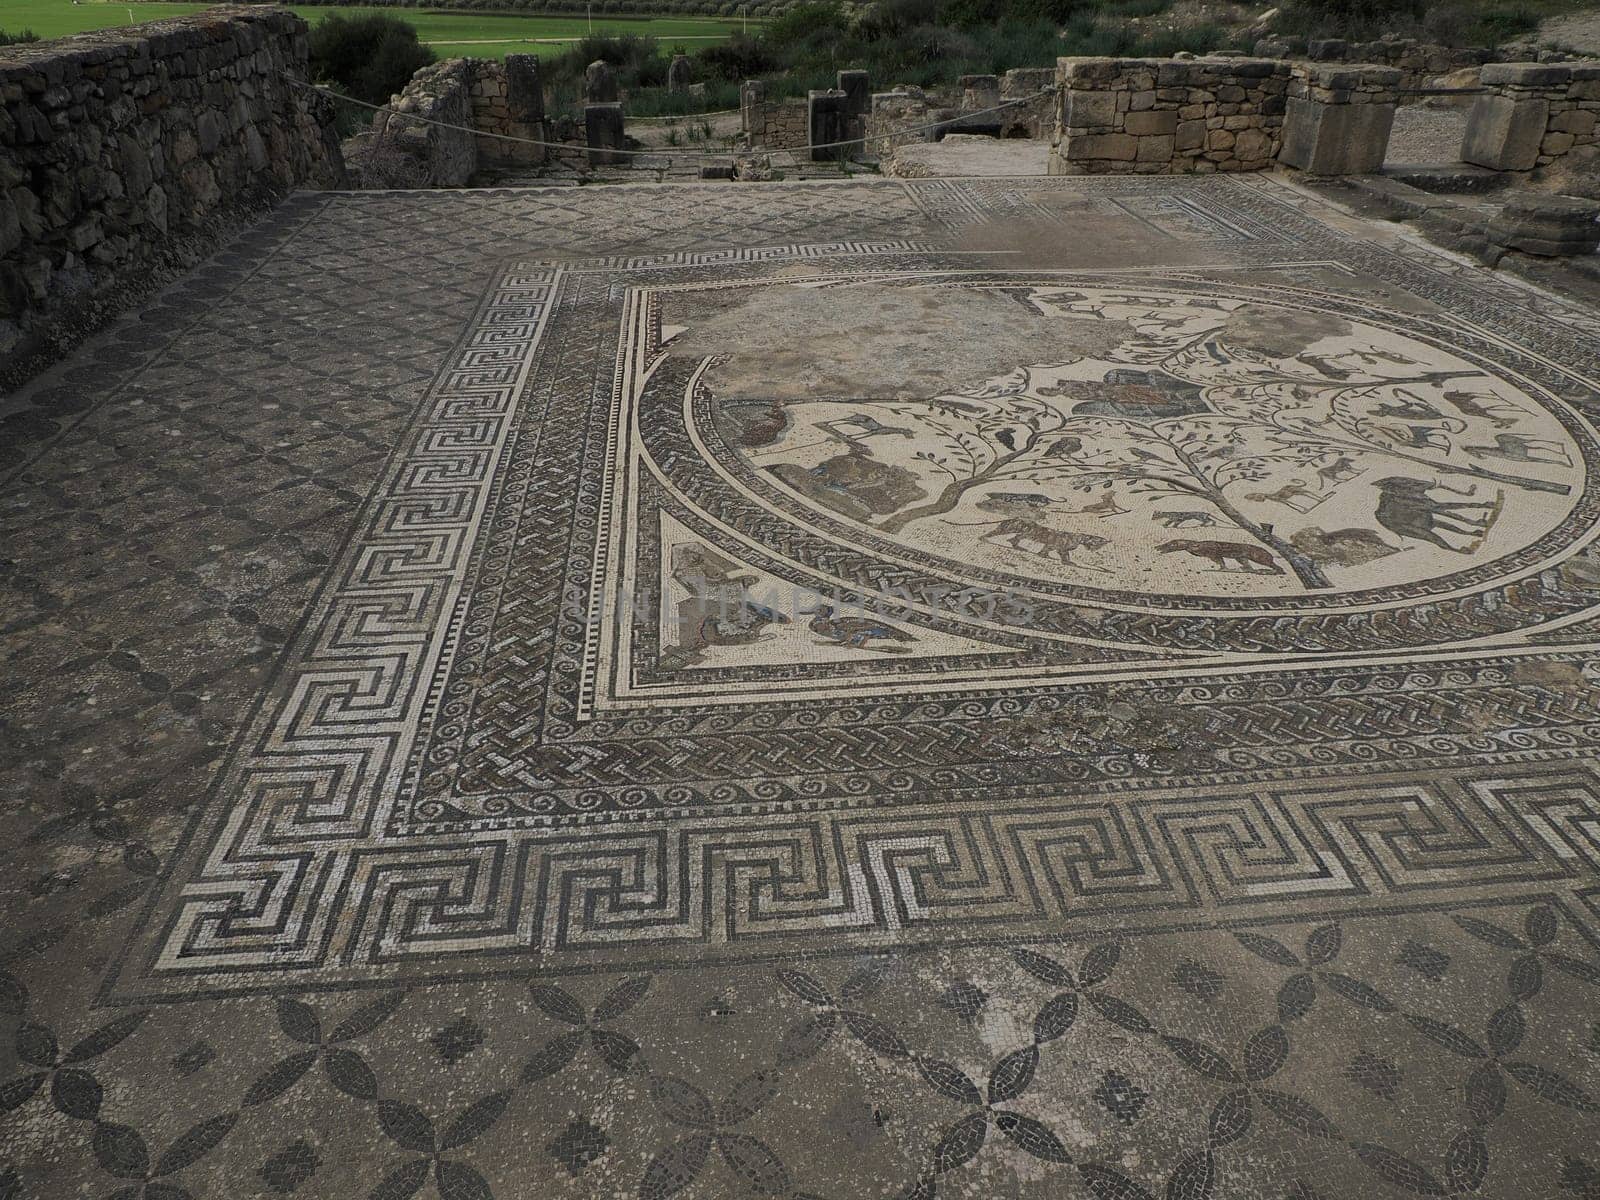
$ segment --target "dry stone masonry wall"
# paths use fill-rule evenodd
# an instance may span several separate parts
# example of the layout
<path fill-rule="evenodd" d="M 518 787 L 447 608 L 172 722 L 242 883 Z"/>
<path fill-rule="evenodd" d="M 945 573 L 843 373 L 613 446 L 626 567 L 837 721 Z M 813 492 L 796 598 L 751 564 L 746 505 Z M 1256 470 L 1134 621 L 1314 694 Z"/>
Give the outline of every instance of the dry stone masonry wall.
<path fill-rule="evenodd" d="M 0 387 L 38 357 L 69 342 L 170 267 L 192 262 L 245 213 L 298 186 L 337 186 L 344 173 L 328 101 L 287 81 L 307 76 L 307 25 L 285 10 L 228 8 L 144 25 L 0 49 Z"/>
<path fill-rule="evenodd" d="M 865 71 L 839 72 L 839 89 L 848 97 L 846 117 L 860 123 L 859 132 L 852 123 L 848 137 L 862 136 L 867 156 L 886 159 L 898 146 L 935 140 L 951 132 L 981 132 L 1003 137 L 1048 138 L 1055 123 L 1055 68 L 1029 68 L 1007 71 L 1002 75 L 962 76 L 955 94 L 940 95 L 906 84 L 886 92 L 871 93 Z M 752 80 L 741 87 L 741 115 L 745 149 L 785 150 L 800 147 L 812 140 L 808 100 L 767 100 L 764 81 Z"/>
<path fill-rule="evenodd" d="M 542 85 L 535 57 L 514 54 L 501 61 L 462 58 L 446 60 L 419 70 L 386 108 L 373 117 L 371 136 L 361 140 L 360 159 L 366 183 L 381 184 L 390 152 L 398 152 L 412 164 L 414 181 L 435 186 L 467 186 L 482 166 L 537 165 L 545 161 L 545 148 L 535 143 L 549 140 L 544 119 Z M 404 174 L 391 182 L 405 182 Z"/>
<path fill-rule="evenodd" d="M 1270 166 L 1280 145 L 1291 72 L 1287 63 L 1263 59 L 1227 58 L 1179 60 L 1093 58 L 1063 58 L 1056 70 L 1058 112 L 1048 169 L 1055 175 L 1118 173 L 1159 174 L 1251 171 Z"/>
<path fill-rule="evenodd" d="M 1502 52 L 1493 49 L 1450 47 L 1391 36 L 1373 42 L 1356 42 L 1334 39 L 1267 38 L 1257 42 L 1253 51 L 1258 58 L 1303 59 L 1323 63 L 1388 66 L 1400 70 L 1399 87 L 1406 91 L 1427 88 L 1443 77 L 1501 60 Z"/>
<path fill-rule="evenodd" d="M 1525 171 L 1551 164 L 1575 148 L 1600 144 L 1600 63 L 1544 64 L 1494 64 L 1483 69 L 1482 84 L 1493 93 L 1478 97 L 1470 114 L 1462 153 L 1463 161 L 1500 170 Z"/>
<path fill-rule="evenodd" d="M 808 144 L 808 105 L 806 99 L 796 98 L 769 101 L 766 97 L 764 81 L 752 80 L 744 83 L 740 90 L 741 124 L 746 149 L 784 150 L 797 148 Z"/>

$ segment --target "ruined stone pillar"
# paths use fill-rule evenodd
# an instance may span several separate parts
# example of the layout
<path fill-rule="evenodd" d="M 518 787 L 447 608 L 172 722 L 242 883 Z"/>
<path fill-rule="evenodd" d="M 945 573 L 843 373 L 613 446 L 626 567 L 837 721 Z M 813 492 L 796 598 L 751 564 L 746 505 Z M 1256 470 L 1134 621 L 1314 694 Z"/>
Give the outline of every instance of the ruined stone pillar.
<path fill-rule="evenodd" d="M 627 164 L 631 156 L 619 152 L 625 149 L 624 120 L 620 103 L 588 104 L 584 111 L 586 144 L 588 148 L 588 161 L 592 165 Z"/>
<path fill-rule="evenodd" d="M 1480 81 L 1494 93 L 1479 96 L 1471 109 L 1461 151 L 1462 161 L 1497 170 L 1528 171 L 1571 147 L 1577 139 L 1556 126 L 1564 122 L 1552 116 L 1567 104 L 1573 68 L 1565 64 L 1503 63 L 1483 66 Z"/>
<path fill-rule="evenodd" d="M 544 101 L 538 58 L 532 55 L 512 54 L 504 58 L 507 88 L 506 99 L 512 121 L 529 126 L 542 125 L 544 117 Z"/>
<path fill-rule="evenodd" d="M 619 101 L 618 85 L 610 65 L 602 60 L 596 60 L 586 68 L 584 83 L 584 99 L 587 104 L 604 104 Z"/>
<path fill-rule="evenodd" d="M 1290 88 L 1279 162 L 1319 175 L 1375 174 L 1384 164 L 1398 100 L 1397 90 L 1403 74 L 1396 68 L 1366 65 L 1307 64 L 1297 67 Z"/>
<path fill-rule="evenodd" d="M 813 90 L 808 93 L 808 143 L 815 148 L 809 153 L 812 161 L 829 161 L 842 160 L 847 157 L 848 146 L 833 144 L 844 141 L 849 135 L 846 128 L 846 93 L 836 89 Z"/>
<path fill-rule="evenodd" d="M 666 84 L 668 91 L 674 93 L 687 93 L 689 89 L 691 72 L 689 59 L 686 55 L 678 54 L 673 57 L 667 71 Z"/>
<path fill-rule="evenodd" d="M 765 83 L 760 80 L 747 80 L 741 84 L 740 95 L 741 131 L 745 148 L 753 149 L 765 144 L 765 124 L 763 107 L 765 95 Z"/>
<path fill-rule="evenodd" d="M 546 156 L 546 148 L 528 143 L 545 140 L 544 105 L 538 58 L 531 55 L 508 55 L 504 60 L 505 88 L 504 102 L 508 123 L 505 131 L 527 142 L 499 142 L 499 156 L 526 164 L 542 163 Z"/>
<path fill-rule="evenodd" d="M 837 84 L 836 90 L 843 93 L 843 136 L 856 140 L 844 148 L 849 158 L 858 158 L 864 151 L 864 140 L 867 117 L 871 109 L 872 100 L 869 73 L 861 70 L 838 71 L 836 78 Z"/>

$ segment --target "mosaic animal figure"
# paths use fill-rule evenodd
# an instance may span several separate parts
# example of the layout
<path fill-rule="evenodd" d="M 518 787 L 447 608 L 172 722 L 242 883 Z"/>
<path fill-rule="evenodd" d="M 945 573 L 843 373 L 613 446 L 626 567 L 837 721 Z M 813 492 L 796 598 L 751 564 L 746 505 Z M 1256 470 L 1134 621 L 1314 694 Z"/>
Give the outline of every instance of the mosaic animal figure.
<path fill-rule="evenodd" d="M 1378 524 L 1397 536 L 1426 542 L 1455 553 L 1468 554 L 1473 552 L 1498 516 L 1503 494 L 1494 501 L 1449 501 L 1437 499 L 1427 494 L 1434 488 L 1469 497 L 1473 492 L 1449 488 L 1436 482 L 1396 476 L 1377 480 L 1379 497 L 1374 516 Z M 1453 544 L 1445 535 L 1472 539 L 1466 546 Z"/>
<path fill-rule="evenodd" d="M 994 528 L 982 536 L 982 540 L 1005 537 L 1012 548 L 1048 557 L 1052 554 L 1066 565 L 1080 566 L 1071 557 L 1072 552 L 1080 548 L 1093 552 L 1101 549 L 1110 544 L 1110 539 L 1094 534 L 1054 530 L 1026 518 L 1013 518 L 1001 522 Z M 1026 542 L 1036 543 L 1041 547 L 1036 551 L 1028 551 Z"/>
<path fill-rule="evenodd" d="M 1497 398 L 1484 402 L 1487 398 L 1475 393 L 1455 391 L 1445 391 L 1443 398 L 1465 416 L 1487 419 L 1498 428 L 1508 428 L 1516 424 L 1519 417 L 1526 415 L 1520 407 Z"/>
<path fill-rule="evenodd" d="M 1115 492 L 1109 492 L 1101 500 L 1074 511 L 1081 514 L 1093 515 L 1103 519 L 1115 515 L 1124 514 L 1129 511 L 1118 504 Z"/>
<path fill-rule="evenodd" d="M 1429 421 L 1441 419 L 1443 415 L 1439 409 L 1425 400 L 1409 392 L 1401 391 L 1398 395 L 1400 402 L 1388 402 L 1373 409 L 1373 414 L 1380 416 L 1408 421 Z"/>
<path fill-rule="evenodd" d="M 1246 499 L 1255 502 L 1274 502 L 1303 512 L 1295 501 L 1300 501 L 1309 506 L 1313 506 L 1325 498 L 1309 487 L 1303 479 L 1293 479 L 1272 493 L 1257 492 L 1246 494 Z"/>
<path fill-rule="evenodd" d="M 1317 469 L 1317 474 L 1322 487 L 1327 491 L 1357 475 L 1361 472 L 1354 459 L 1346 455 L 1340 455 L 1331 463 Z"/>
<path fill-rule="evenodd" d="M 1442 426 L 1411 424 L 1400 425 L 1374 422 L 1373 427 L 1405 448 L 1416 449 L 1429 449 L 1450 452 L 1451 446 L 1447 429 Z"/>
<path fill-rule="evenodd" d="M 1365 528 L 1353 527 L 1325 531 L 1319 527 L 1309 527 L 1292 535 L 1291 544 L 1315 562 L 1350 567 L 1359 565 L 1400 552 L 1400 548 L 1390 545 L 1378 534 Z"/>
<path fill-rule="evenodd" d="M 698 543 L 687 543 L 674 547 L 671 558 L 673 579 L 691 594 L 676 605 L 676 642 L 662 647 L 662 665 L 671 670 L 694 664 L 713 646 L 750 644 L 770 639 L 766 627 L 791 623 L 787 616 L 750 598 L 749 589 L 758 577 L 739 571 L 738 565 Z"/>
<path fill-rule="evenodd" d="M 865 440 L 874 436 L 895 435 L 911 438 L 915 436 L 910 428 L 884 425 L 870 414 L 856 414 L 830 421 L 818 422 L 815 427 L 840 440 L 852 444 Z"/>
<path fill-rule="evenodd" d="M 1283 568 L 1278 565 L 1270 552 L 1261 547 L 1240 543 L 1209 540 L 1177 539 L 1160 544 L 1157 549 L 1161 554 L 1183 552 L 1213 563 L 1213 570 L 1224 571 L 1234 570 L 1249 574 L 1284 574 Z M 1240 565 L 1233 569 L 1227 565 L 1235 562 Z"/>
<path fill-rule="evenodd" d="M 1156 511 L 1152 517 L 1164 528 L 1171 529 L 1189 527 L 1212 527 L 1220 523 L 1216 517 L 1203 511 L 1168 511 Z"/>
<path fill-rule="evenodd" d="M 1502 432 L 1495 435 L 1494 445 L 1464 445 L 1464 451 L 1475 458 L 1493 457 L 1521 463 L 1572 465 L 1570 454 L 1558 441 Z"/>
<path fill-rule="evenodd" d="M 988 494 L 976 507 L 981 511 L 999 513 L 1008 513 L 1020 510 L 1029 510 L 1036 511 L 1049 509 L 1057 502 L 1044 493 L 994 492 Z"/>
<path fill-rule="evenodd" d="M 878 646 L 869 644 L 877 640 L 896 642 L 916 642 L 916 638 L 902 630 L 871 616 L 838 616 L 831 605 L 820 604 L 814 608 L 801 611 L 802 615 L 810 615 L 809 629 L 827 644 L 841 645 L 853 649 L 865 649 L 891 653 L 906 653 L 906 648 L 898 645 Z"/>

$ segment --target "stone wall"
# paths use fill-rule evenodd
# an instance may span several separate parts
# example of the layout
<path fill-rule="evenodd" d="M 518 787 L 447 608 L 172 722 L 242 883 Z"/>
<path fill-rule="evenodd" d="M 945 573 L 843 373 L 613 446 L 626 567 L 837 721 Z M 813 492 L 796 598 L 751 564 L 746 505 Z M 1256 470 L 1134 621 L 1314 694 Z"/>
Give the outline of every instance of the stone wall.
<path fill-rule="evenodd" d="M 1494 49 L 1450 47 L 1392 36 L 1370 42 L 1354 42 L 1337 39 L 1268 38 L 1257 42 L 1254 51 L 1256 57 L 1278 59 L 1306 59 L 1313 62 L 1389 66 L 1401 71 L 1398 87 L 1405 92 L 1425 88 L 1441 77 L 1502 60 L 1502 53 Z"/>
<path fill-rule="evenodd" d="M 14 381 L 45 356 L 56 353 L 169 271 L 192 263 L 248 213 L 299 186 L 338 186 L 344 175 L 329 101 L 287 81 L 307 74 L 307 25 L 284 9 L 226 8 L 125 29 L 0 48 L 0 384 Z"/>
<path fill-rule="evenodd" d="M 1501 170 L 1524 171 L 1551 164 L 1577 147 L 1600 145 L 1600 63 L 1545 64 L 1519 63 L 1485 66 L 1481 81 L 1493 93 L 1479 97 L 1470 113 L 1461 156 L 1465 162 Z"/>
<path fill-rule="evenodd" d="M 800 98 L 767 100 L 763 81 L 753 80 L 741 85 L 741 128 L 745 149 L 781 150 L 797 148 L 809 144 L 809 121 L 807 100 Z"/>
<path fill-rule="evenodd" d="M 1287 63 L 1265 59 L 1207 58 L 1185 60 L 1062 58 L 1057 67 L 1056 119 L 1048 170 L 1057 175 L 1116 173 L 1161 174 L 1259 170 L 1271 165 L 1280 147 L 1291 70 Z"/>
<path fill-rule="evenodd" d="M 999 100 L 1009 106 L 1001 114 L 1001 137 L 1049 138 L 1052 134 L 1056 104 L 1054 92 L 1055 67 L 1014 69 L 1006 72 L 1000 77 Z"/>
<path fill-rule="evenodd" d="M 538 59 L 531 55 L 509 55 L 503 60 L 472 59 L 472 126 L 481 133 L 540 141 L 549 140 L 544 119 L 543 88 Z M 545 148 L 491 136 L 477 138 L 477 151 L 480 161 L 486 164 L 531 166 L 541 164 L 546 158 Z"/>
<path fill-rule="evenodd" d="M 389 110 L 374 114 L 371 137 L 361 139 L 359 149 L 352 147 L 349 160 L 365 185 L 466 186 L 478 169 L 478 152 L 472 134 L 446 125 L 470 128 L 473 122 L 473 73 L 466 59 L 449 59 L 419 70 L 400 94 L 391 98 Z M 384 154 L 391 151 L 405 157 L 415 169 L 409 174 L 393 179 L 385 172 Z M 406 120 L 411 115 L 439 125 Z"/>
<path fill-rule="evenodd" d="M 349 155 L 365 186 L 467 186 L 484 166 L 539 165 L 547 160 L 546 148 L 532 143 L 550 141 L 543 115 L 543 98 L 537 58 L 514 54 L 503 61 L 468 58 L 450 59 L 422 68 L 372 121 L 372 132 L 353 141 Z M 395 155 L 405 161 L 397 168 Z"/>

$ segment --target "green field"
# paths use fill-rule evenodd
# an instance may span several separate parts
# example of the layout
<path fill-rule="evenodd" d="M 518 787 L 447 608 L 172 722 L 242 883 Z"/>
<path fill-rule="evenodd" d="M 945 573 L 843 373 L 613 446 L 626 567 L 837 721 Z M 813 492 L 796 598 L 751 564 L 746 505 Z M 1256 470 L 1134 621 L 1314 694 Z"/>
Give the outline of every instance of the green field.
<path fill-rule="evenodd" d="M 503 13 L 478 13 L 390 8 L 383 10 L 409 22 L 417 29 L 420 39 L 434 47 L 441 57 L 465 56 L 501 58 L 510 53 L 557 54 L 571 41 L 593 33 L 630 33 L 655 37 L 669 47 L 680 44 L 689 49 L 722 39 L 743 26 L 742 20 L 689 17 L 594 17 L 592 24 L 585 17 Z M 166 18 L 204 10 L 211 5 L 196 3 L 111 3 L 106 0 L 5 0 L 0 5 L 0 28 L 12 33 L 27 28 L 43 39 Z M 373 8 L 288 5 L 312 24 L 325 15 L 371 13 Z"/>

